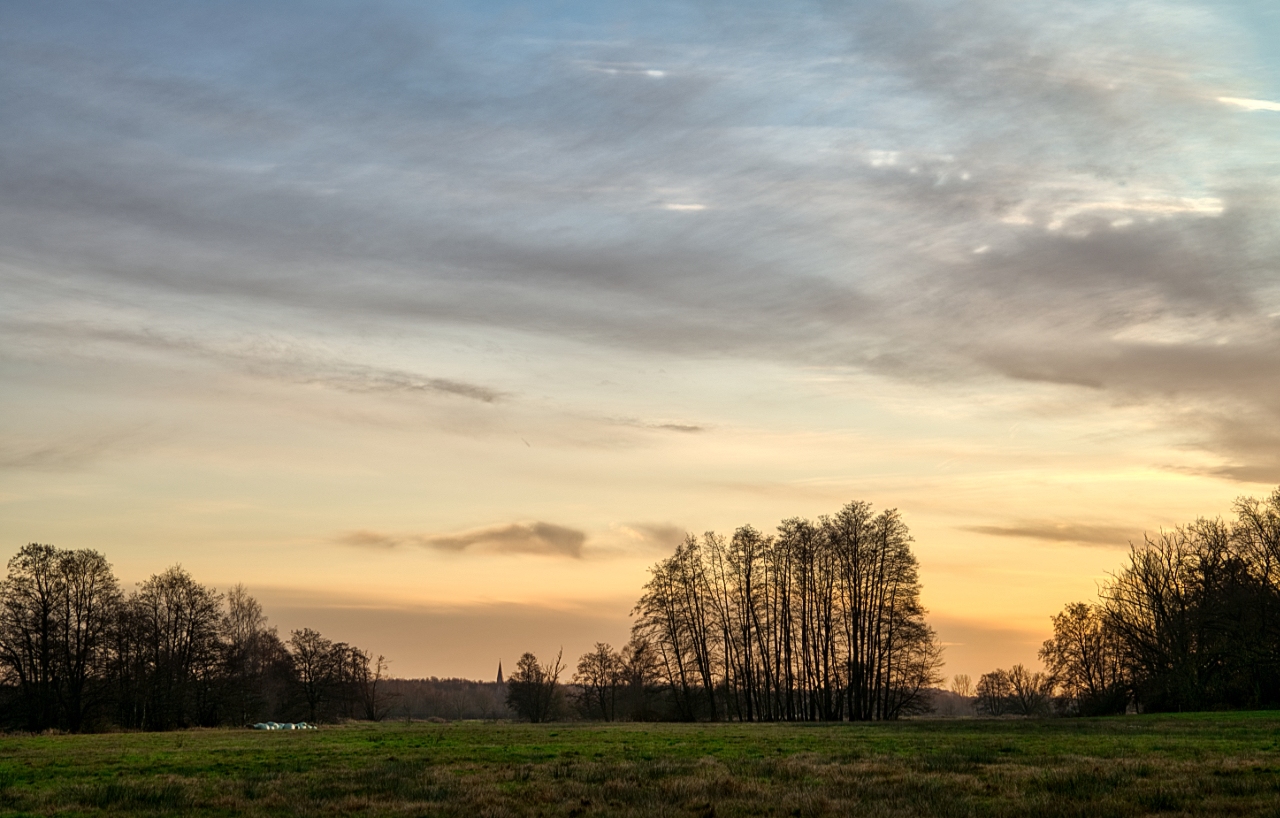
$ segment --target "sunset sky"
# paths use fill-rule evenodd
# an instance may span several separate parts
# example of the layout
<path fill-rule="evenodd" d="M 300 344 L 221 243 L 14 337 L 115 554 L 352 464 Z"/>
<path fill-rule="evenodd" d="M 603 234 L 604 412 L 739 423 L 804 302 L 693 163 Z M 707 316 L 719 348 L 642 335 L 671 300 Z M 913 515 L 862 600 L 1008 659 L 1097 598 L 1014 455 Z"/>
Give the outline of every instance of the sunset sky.
<path fill-rule="evenodd" d="M 1280 13 L 1275 2 L 851 0 L 843 3 L 577 2 L 3 3 L 0 23 L 0 558 L 33 541 L 104 551 L 126 587 L 177 562 L 218 590 L 243 581 L 282 633 L 306 625 L 390 657 L 394 675 L 488 677 L 527 650 L 575 659 L 597 639 L 621 646 L 647 570 L 684 534 L 831 513 L 852 499 L 900 509 L 915 537 L 930 620 L 946 647 L 947 675 L 1029 663 L 1063 604 L 1089 598 L 1144 531 L 1229 512 L 1233 497 L 1266 494 L 1280 482 Z"/>

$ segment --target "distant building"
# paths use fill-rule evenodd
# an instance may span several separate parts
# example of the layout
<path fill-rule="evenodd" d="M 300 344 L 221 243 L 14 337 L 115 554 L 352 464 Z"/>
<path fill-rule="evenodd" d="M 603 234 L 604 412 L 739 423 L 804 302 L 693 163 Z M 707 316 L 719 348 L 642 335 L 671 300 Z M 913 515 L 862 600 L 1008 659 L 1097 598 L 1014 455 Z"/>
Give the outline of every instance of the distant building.
<path fill-rule="evenodd" d="M 504 684 L 504 680 L 502 668 L 501 659 L 498 665 L 497 676 L 496 680 L 497 684 Z"/>

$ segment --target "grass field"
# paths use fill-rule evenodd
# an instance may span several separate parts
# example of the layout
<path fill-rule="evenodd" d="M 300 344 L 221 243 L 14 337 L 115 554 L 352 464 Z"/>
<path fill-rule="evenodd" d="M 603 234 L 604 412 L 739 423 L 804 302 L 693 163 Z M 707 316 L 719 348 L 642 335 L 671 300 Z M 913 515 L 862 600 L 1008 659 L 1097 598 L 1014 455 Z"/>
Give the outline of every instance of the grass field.
<path fill-rule="evenodd" d="M 313 732 L 193 731 L 175 733 L 0 737 L 0 808 L 5 814 L 402 815 L 564 815 L 732 816 L 737 815 L 999 816 L 1280 815 L 1280 712 L 1032 721 L 926 720 L 887 724 L 789 725 L 598 725 L 521 725 L 490 723 L 348 725 Z"/>

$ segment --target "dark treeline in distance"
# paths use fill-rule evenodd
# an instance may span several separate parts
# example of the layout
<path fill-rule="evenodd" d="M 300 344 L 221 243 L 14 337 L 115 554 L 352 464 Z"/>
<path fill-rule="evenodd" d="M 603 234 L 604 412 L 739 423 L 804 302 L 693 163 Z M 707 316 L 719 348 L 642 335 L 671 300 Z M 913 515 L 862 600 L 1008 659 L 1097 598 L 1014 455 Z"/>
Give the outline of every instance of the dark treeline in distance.
<path fill-rule="evenodd" d="M 504 684 L 491 681 L 485 682 L 459 678 L 434 678 L 408 679 L 390 678 L 384 681 L 381 695 L 385 695 L 387 718 L 406 720 L 441 720 L 450 721 L 479 719 L 483 720 L 510 719 L 515 715 L 506 704 L 508 687 Z"/>
<path fill-rule="evenodd" d="M 103 555 L 93 550 L 61 550 L 49 545 L 29 544 L 9 561 L 7 578 L 0 584 L 0 677 L 5 727 L 33 730 L 58 729 L 77 731 L 110 726 L 159 730 L 191 726 L 240 725 L 263 720 L 329 720 L 342 717 L 376 719 L 386 716 L 385 661 L 348 644 L 332 642 L 309 628 L 292 632 L 287 643 L 268 625 L 260 604 L 238 585 L 224 595 L 199 583 L 178 566 L 151 577 L 126 596 Z"/>

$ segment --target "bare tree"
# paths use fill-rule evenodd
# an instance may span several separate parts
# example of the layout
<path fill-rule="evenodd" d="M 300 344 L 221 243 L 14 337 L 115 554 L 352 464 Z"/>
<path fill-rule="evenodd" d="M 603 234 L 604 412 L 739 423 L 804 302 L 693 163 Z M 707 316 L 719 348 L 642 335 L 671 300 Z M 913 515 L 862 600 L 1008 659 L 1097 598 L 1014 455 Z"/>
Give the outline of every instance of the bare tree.
<path fill-rule="evenodd" d="M 975 695 L 972 680 L 968 674 L 958 674 L 953 677 L 951 687 L 951 691 L 957 695 L 966 698 L 971 698 Z"/>
<path fill-rule="evenodd" d="M 312 629 L 306 628 L 291 632 L 289 645 L 298 687 L 306 704 L 309 721 L 322 721 L 333 718 L 364 718 L 380 721 L 389 712 L 388 699 L 383 695 L 382 684 L 387 664 L 384 656 L 374 657 L 358 648 L 343 642 L 333 642 Z"/>
<path fill-rule="evenodd" d="M 989 673 L 983 674 L 976 685 L 977 705 L 979 712 L 992 716 L 1001 716 L 1009 712 L 1012 687 L 1007 671 L 998 669 Z"/>
<path fill-rule="evenodd" d="M 1162 532 L 1131 549 L 1129 563 L 1101 590 L 1107 627 L 1120 640 L 1137 699 L 1153 710 L 1182 710 L 1203 708 L 1216 697 L 1209 691 L 1232 665 L 1248 654 L 1251 635 L 1230 626 L 1222 603 L 1228 603 L 1232 595 L 1227 586 L 1240 585 L 1230 574 L 1236 572 L 1229 529 L 1218 520 L 1200 520 L 1193 524 Z"/>
<path fill-rule="evenodd" d="M 371 721 L 382 721 L 391 711 L 394 697 L 387 693 L 385 683 L 386 672 L 389 664 L 385 657 L 380 654 L 375 657 L 362 651 L 355 650 L 358 661 L 356 671 L 356 680 L 365 719 Z"/>
<path fill-rule="evenodd" d="M 299 632 L 294 642 L 304 670 L 296 679 L 293 659 L 265 617 L 261 605 L 238 584 L 224 597 L 177 566 L 150 577 L 125 598 L 104 555 L 92 550 L 61 550 L 50 545 L 28 544 L 9 560 L 7 576 L 0 583 L 0 686 L 6 687 L 3 727 L 86 729 L 112 720 L 121 727 L 157 730 L 252 721 L 256 715 L 287 713 L 294 687 L 304 688 L 309 712 L 320 717 L 332 699 L 344 714 L 377 717 L 385 713 L 383 683 L 387 661 L 348 645 L 330 643 L 313 632 Z"/>
<path fill-rule="evenodd" d="M 8 563 L 8 575 L 0 587 L 0 671 L 19 691 L 29 729 L 59 726 L 75 731 L 82 729 L 94 692 L 90 686 L 104 671 L 109 630 L 120 601 L 119 586 L 104 556 L 93 550 L 70 551 L 33 543 L 22 548 Z"/>
<path fill-rule="evenodd" d="M 140 726 L 156 729 L 218 723 L 213 687 L 220 651 L 221 597 L 214 589 L 201 585 L 179 566 L 175 566 L 143 582 L 126 603 L 128 610 L 124 622 L 129 631 L 125 639 L 133 643 L 126 649 L 135 662 L 127 669 L 133 676 L 134 692 L 140 697 L 132 711 Z"/>
<path fill-rule="evenodd" d="M 514 672 L 507 679 L 507 703 L 520 717 L 534 723 L 550 720 L 556 715 L 559 677 L 564 670 L 561 651 L 550 665 L 541 665 L 534 654 L 527 652 L 521 657 Z"/>
<path fill-rule="evenodd" d="M 1009 701 L 1011 713 L 1026 716 L 1049 716 L 1050 703 L 1054 685 L 1052 679 L 1044 673 L 1030 671 L 1021 664 L 1016 664 L 1007 673 L 1009 688 Z"/>
<path fill-rule="evenodd" d="M 593 650 L 583 655 L 579 660 L 573 682 L 580 689 L 577 697 L 580 709 L 589 717 L 610 721 L 615 719 L 618 707 L 618 695 L 623 683 L 625 668 L 623 658 L 606 643 L 596 643 Z"/>
<path fill-rule="evenodd" d="M 56 550 L 53 546 L 33 543 L 23 547 L 8 563 L 9 574 L 0 589 L 0 646 L 9 682 L 16 683 L 21 693 L 29 729 L 40 729 L 56 724 L 57 674 L 55 663 L 58 652 L 56 645 L 58 598 L 61 594 Z"/>
<path fill-rule="evenodd" d="M 105 557 L 97 551 L 83 549 L 61 552 L 58 561 L 58 569 L 61 576 L 61 609 L 57 617 L 59 626 L 58 643 L 61 649 L 60 661 L 62 681 L 60 698 L 67 728 L 75 732 L 82 728 L 92 693 L 90 685 L 105 666 L 109 632 L 113 616 L 122 598 L 114 575 Z"/>
<path fill-rule="evenodd" d="M 1054 637 L 1044 642 L 1039 654 L 1050 674 L 1062 689 L 1069 710 L 1085 715 L 1100 715 L 1124 712 L 1128 697 L 1122 657 L 1122 646 L 1100 607 L 1084 603 L 1073 603 L 1053 617 Z"/>
<path fill-rule="evenodd" d="M 655 703 L 661 665 L 657 653 L 647 641 L 633 638 L 624 649 L 620 657 L 621 662 L 620 675 L 624 691 L 623 699 L 624 705 L 621 716 L 636 721 L 646 721 L 656 718 Z"/>
<path fill-rule="evenodd" d="M 322 705 L 328 700 L 333 677 L 333 643 L 310 628 L 292 631 L 288 644 L 300 690 L 307 705 L 308 721 L 317 722 Z"/>
<path fill-rule="evenodd" d="M 716 676 L 719 653 L 710 613 L 709 589 L 699 541 L 690 534 L 673 555 L 654 566 L 641 598 L 632 613 L 638 618 L 633 628 L 633 641 L 644 642 L 651 646 L 658 656 L 680 718 L 691 721 L 702 714 L 712 718 L 717 716 Z"/>
<path fill-rule="evenodd" d="M 228 590 L 226 598 L 227 609 L 222 622 L 224 693 L 229 717 L 241 725 L 269 716 L 283 707 L 288 679 L 292 671 L 287 651 L 273 627 L 269 627 L 261 606 L 247 591 L 241 583 Z"/>

